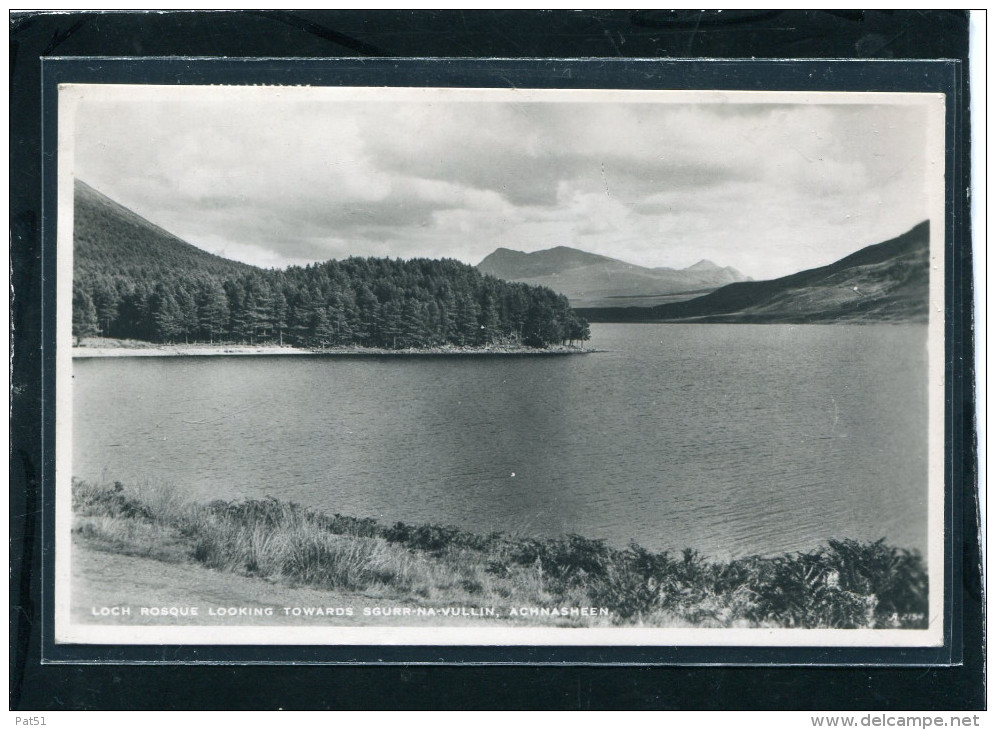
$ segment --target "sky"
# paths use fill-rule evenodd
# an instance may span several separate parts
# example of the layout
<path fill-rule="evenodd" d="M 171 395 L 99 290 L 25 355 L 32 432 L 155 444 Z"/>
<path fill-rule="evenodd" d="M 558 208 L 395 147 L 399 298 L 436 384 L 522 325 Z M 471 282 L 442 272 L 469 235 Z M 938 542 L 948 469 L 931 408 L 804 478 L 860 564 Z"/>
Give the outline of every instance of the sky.
<path fill-rule="evenodd" d="M 927 145 L 928 106 L 922 103 L 819 103 L 827 97 L 763 97 L 734 96 L 719 104 L 714 96 L 625 95 L 437 94 L 424 90 L 393 94 L 256 87 L 212 89 L 76 87 L 73 174 L 98 190 L 183 239 L 210 252 L 263 267 L 280 267 L 351 256 L 452 257 L 475 265 L 499 246 L 528 252 L 565 245 L 644 266 L 684 268 L 704 258 L 762 280 L 825 264 L 863 247 L 899 235 L 929 216 L 928 175 L 944 158 Z"/>

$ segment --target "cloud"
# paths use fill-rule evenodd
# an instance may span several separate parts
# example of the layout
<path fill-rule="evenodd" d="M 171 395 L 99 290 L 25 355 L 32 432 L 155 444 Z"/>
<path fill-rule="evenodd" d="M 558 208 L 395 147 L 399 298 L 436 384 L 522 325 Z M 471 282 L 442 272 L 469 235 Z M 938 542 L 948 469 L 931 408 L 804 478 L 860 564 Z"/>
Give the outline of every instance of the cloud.
<path fill-rule="evenodd" d="M 756 276 L 778 275 L 823 263 L 900 232 L 926 217 L 925 179 L 927 166 L 923 106 L 860 104 L 742 104 L 443 101 L 428 96 L 422 101 L 319 100 L 229 89 L 217 96 L 158 99 L 152 91 L 133 101 L 83 98 L 77 115 L 75 171 L 82 179 L 191 243 L 225 255 L 268 266 L 356 255 L 456 257 L 475 264 L 498 245 L 527 251 L 565 244 L 649 266 L 683 266 L 706 257 Z"/>

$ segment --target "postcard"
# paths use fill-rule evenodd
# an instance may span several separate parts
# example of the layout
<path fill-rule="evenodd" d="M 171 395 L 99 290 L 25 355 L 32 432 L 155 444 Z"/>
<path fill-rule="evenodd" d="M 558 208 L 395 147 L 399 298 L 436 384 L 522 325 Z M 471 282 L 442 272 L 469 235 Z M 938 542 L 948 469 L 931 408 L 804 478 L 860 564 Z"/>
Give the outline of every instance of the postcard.
<path fill-rule="evenodd" d="M 68 83 L 58 89 L 58 265 L 55 562 L 55 642 L 81 645 L 618 646 L 935 647 L 943 644 L 945 570 L 944 387 L 945 95 L 902 93 Z"/>

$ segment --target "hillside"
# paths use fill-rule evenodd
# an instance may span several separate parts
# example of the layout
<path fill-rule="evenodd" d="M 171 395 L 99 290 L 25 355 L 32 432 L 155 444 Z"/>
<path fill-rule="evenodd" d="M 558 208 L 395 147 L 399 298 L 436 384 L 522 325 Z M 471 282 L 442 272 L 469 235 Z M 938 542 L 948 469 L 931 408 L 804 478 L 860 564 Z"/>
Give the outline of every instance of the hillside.
<path fill-rule="evenodd" d="M 474 347 L 505 351 L 519 347 L 540 348 L 588 340 L 588 325 L 571 310 L 568 300 L 550 289 L 499 280 L 456 260 L 353 258 L 279 270 L 266 270 L 218 257 L 192 246 L 79 181 L 75 190 L 73 333 L 78 342 L 93 336 L 169 344 L 193 342 L 292 345 L 307 348 L 381 348 L 387 350 Z"/>
<path fill-rule="evenodd" d="M 829 265 L 772 280 L 733 283 L 704 296 L 681 302 L 647 308 L 585 309 L 579 311 L 592 322 L 681 321 L 763 323 L 807 323 L 885 321 L 926 322 L 928 312 L 929 250 L 929 222 L 923 222 L 901 236 L 862 249 Z"/>
<path fill-rule="evenodd" d="M 74 264 L 77 275 L 100 272 L 111 272 L 141 276 L 170 273 L 180 270 L 195 270 L 210 274 L 236 275 L 255 270 L 252 266 L 213 255 L 182 240 L 107 197 L 78 179 L 74 191 Z"/>
<path fill-rule="evenodd" d="M 574 307 L 601 307 L 650 306 L 668 301 L 680 301 L 747 278 L 732 267 L 721 267 L 709 261 L 703 260 L 685 269 L 641 267 L 608 257 L 563 246 L 531 253 L 499 248 L 478 264 L 478 270 L 502 279 L 548 287 L 566 296 Z"/>

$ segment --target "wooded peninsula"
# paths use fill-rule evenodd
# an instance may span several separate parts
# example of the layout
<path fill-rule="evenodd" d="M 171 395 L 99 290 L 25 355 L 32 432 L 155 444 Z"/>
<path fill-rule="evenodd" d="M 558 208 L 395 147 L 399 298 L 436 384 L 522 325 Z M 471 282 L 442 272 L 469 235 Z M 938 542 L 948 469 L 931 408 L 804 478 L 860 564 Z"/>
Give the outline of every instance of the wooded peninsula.
<path fill-rule="evenodd" d="M 494 346 L 541 348 L 589 340 L 589 324 L 571 308 L 567 298 L 547 288 L 503 281 L 456 260 L 357 258 L 279 269 L 262 269 L 210 254 L 181 240 L 78 181 L 76 187 L 74 233 L 73 332 L 77 342 L 86 337 L 98 336 L 169 344 L 191 342 L 292 345 L 306 348 L 365 347 L 395 350 L 446 346 L 471 347 Z"/>

